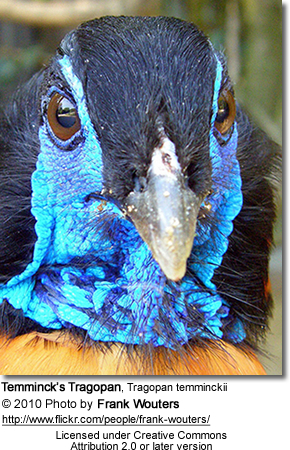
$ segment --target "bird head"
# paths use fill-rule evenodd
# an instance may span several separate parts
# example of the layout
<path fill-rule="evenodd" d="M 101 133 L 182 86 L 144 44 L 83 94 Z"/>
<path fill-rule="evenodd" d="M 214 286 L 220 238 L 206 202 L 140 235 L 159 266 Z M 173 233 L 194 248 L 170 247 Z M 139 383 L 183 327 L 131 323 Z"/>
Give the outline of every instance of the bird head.
<path fill-rule="evenodd" d="M 5 225 L 1 224 L 3 245 L 1 260 L 2 285 L 0 289 L 2 300 L 23 312 L 24 316 L 45 329 L 76 328 L 85 330 L 93 340 L 162 346 L 175 348 L 194 338 L 225 338 L 235 342 L 241 342 L 247 335 L 238 304 L 233 307 L 234 263 L 227 257 L 238 245 L 234 239 L 234 221 L 243 208 L 242 163 L 249 158 L 238 155 L 250 125 L 239 109 L 237 115 L 233 88 L 223 56 L 214 50 L 208 39 L 193 25 L 176 19 L 162 18 L 117 18 L 107 17 L 85 23 L 65 37 L 51 63 L 16 94 L 2 119 L 1 138 L 6 149 L 1 168 L 5 199 Z M 268 169 L 264 168 L 260 179 L 266 180 Z M 237 224 L 237 241 L 241 232 Z M 15 248 L 11 254 L 12 238 Z"/>

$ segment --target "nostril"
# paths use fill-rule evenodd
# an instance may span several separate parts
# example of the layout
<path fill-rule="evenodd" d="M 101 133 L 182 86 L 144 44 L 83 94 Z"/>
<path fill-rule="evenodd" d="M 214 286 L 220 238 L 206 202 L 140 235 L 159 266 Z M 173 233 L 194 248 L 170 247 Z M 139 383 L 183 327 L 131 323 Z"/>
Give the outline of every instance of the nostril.
<path fill-rule="evenodd" d="M 146 187 L 147 183 L 145 178 L 140 176 L 134 175 L 133 179 L 134 183 L 134 191 L 139 193 L 144 191 Z"/>

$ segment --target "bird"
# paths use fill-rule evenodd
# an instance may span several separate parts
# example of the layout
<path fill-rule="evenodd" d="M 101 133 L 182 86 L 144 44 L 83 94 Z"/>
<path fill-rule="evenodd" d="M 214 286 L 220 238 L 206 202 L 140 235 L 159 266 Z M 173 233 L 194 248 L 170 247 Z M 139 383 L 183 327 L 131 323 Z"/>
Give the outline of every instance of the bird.
<path fill-rule="evenodd" d="M 259 360 L 260 348 L 267 331 L 273 305 L 268 268 L 275 216 L 275 193 L 280 164 L 280 147 L 255 125 L 236 100 L 225 57 L 193 23 L 170 17 L 105 17 L 87 21 L 66 35 L 48 64 L 28 81 L 20 86 L 0 111 L 0 374 L 21 375 L 265 375 L 265 370 Z"/>

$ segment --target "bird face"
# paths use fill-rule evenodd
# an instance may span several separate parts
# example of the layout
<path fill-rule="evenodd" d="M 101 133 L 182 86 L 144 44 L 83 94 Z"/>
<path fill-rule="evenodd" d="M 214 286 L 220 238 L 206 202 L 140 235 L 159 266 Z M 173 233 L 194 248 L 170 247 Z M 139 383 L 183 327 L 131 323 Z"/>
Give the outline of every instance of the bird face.
<path fill-rule="evenodd" d="M 175 19 L 155 18 L 106 18 L 85 23 L 65 38 L 52 62 L 40 75 L 36 90 L 38 119 L 33 122 L 38 141 L 37 163 L 31 177 L 31 214 L 34 219 L 35 239 L 33 243 L 33 255 L 26 268 L 8 281 L 2 288 L 2 297 L 14 306 L 23 310 L 25 316 L 47 328 L 78 327 L 86 330 L 93 340 L 129 343 L 150 343 L 175 348 L 194 337 L 222 338 L 227 325 L 227 335 L 234 343 L 244 340 L 245 332 L 239 318 L 232 316 L 229 304 L 220 294 L 213 279 L 214 273 L 221 265 L 233 227 L 233 221 L 241 210 L 243 201 L 240 168 L 237 158 L 238 136 L 233 91 L 223 59 L 195 26 Z"/>
<path fill-rule="evenodd" d="M 97 195 L 105 201 L 111 199 L 116 201 L 119 208 L 134 224 L 167 278 L 176 281 L 182 279 L 186 273 L 187 260 L 190 255 L 201 205 L 212 189 L 210 146 L 210 133 L 214 129 L 216 133 L 224 126 L 221 136 L 228 136 L 232 131 L 235 113 L 229 85 L 223 90 L 221 86 L 216 87 L 221 96 L 218 100 L 214 92 L 217 69 L 222 72 L 222 67 L 206 39 L 196 32 L 190 36 L 191 42 L 174 45 L 157 32 L 142 41 L 134 35 L 134 44 L 130 39 L 134 28 L 118 34 L 115 25 L 110 29 L 107 23 L 108 40 L 104 43 L 102 27 L 85 26 L 78 31 L 82 62 L 78 61 L 79 67 L 74 67 L 68 56 L 73 49 L 74 38 L 69 37 L 63 44 L 64 57 L 58 56 L 54 64 L 60 74 L 60 87 L 51 86 L 44 96 L 42 147 L 47 148 L 47 142 L 52 141 L 52 153 L 56 145 L 60 148 L 58 166 L 67 168 L 69 159 L 79 172 L 79 167 L 87 167 L 83 173 L 96 171 L 88 181 L 87 175 L 82 178 L 76 173 L 68 183 L 81 183 L 79 187 L 67 185 L 68 180 L 62 180 L 62 194 L 55 188 L 53 195 L 63 198 L 78 193 L 80 202 Z M 83 42 L 88 35 L 92 41 L 90 46 Z M 232 102 L 222 99 L 222 94 L 231 97 Z M 152 45 L 159 46 L 158 50 L 152 52 Z M 51 153 L 46 166 L 51 166 Z M 76 154 L 89 161 L 78 160 Z M 86 95 L 84 91 L 84 78 L 86 85 Z M 54 173 L 58 175 L 56 167 Z"/>

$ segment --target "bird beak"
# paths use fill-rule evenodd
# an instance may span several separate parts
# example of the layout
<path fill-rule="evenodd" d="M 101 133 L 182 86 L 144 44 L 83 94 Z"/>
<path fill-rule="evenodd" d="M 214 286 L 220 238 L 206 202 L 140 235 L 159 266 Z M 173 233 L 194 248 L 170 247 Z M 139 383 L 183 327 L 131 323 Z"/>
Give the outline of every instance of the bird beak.
<path fill-rule="evenodd" d="M 132 220 L 142 238 L 148 245 L 155 259 L 168 279 L 175 281 L 182 279 L 186 271 L 187 260 L 192 250 L 197 218 L 202 200 L 191 191 L 185 184 L 185 180 L 175 152 L 175 146 L 166 136 L 160 146 L 153 151 L 151 163 L 147 175 L 146 185 L 143 191 L 134 191 L 129 194 L 125 205 L 126 211 Z"/>

